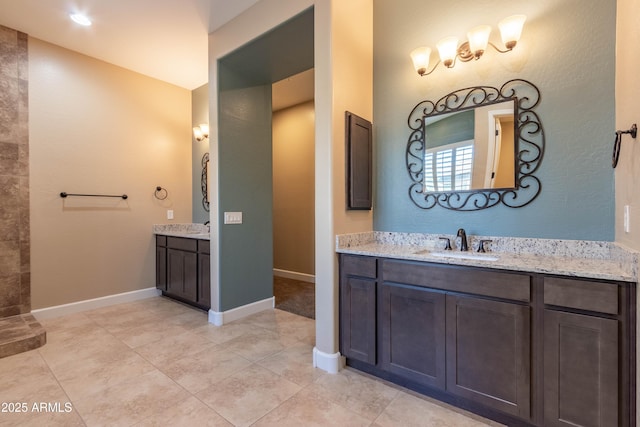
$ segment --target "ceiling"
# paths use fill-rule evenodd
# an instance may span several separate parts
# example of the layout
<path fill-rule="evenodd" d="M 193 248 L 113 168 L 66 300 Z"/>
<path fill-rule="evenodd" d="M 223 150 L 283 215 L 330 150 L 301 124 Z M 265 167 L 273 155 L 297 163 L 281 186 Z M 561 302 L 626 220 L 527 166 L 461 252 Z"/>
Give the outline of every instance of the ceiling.
<path fill-rule="evenodd" d="M 0 0 L 0 25 L 26 33 L 31 36 L 178 86 L 192 90 L 208 82 L 208 34 L 226 23 L 259 0 Z M 83 12 L 94 22 L 89 28 L 80 26 L 69 20 L 69 13 Z"/>

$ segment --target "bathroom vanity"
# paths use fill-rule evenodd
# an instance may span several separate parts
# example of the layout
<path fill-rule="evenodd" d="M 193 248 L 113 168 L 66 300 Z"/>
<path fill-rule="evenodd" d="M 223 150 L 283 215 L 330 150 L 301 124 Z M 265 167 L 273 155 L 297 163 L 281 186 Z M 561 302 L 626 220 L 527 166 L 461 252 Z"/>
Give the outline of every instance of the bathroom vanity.
<path fill-rule="evenodd" d="M 632 275 L 616 268 L 626 263 L 587 259 L 574 260 L 584 271 L 565 271 L 574 268 L 567 257 L 557 257 L 556 262 L 564 267 L 555 272 L 548 256 L 499 254 L 493 258 L 470 255 L 461 258 L 441 256 L 439 250 L 418 250 L 416 245 L 369 244 L 338 246 L 340 257 L 340 351 L 350 366 L 511 426 L 635 426 L 635 331 L 636 287 Z"/>
<path fill-rule="evenodd" d="M 156 242 L 156 288 L 162 291 L 162 294 L 202 309 L 208 310 L 211 304 L 210 291 L 210 245 L 209 236 L 206 230 L 184 228 L 186 229 L 154 229 Z"/>

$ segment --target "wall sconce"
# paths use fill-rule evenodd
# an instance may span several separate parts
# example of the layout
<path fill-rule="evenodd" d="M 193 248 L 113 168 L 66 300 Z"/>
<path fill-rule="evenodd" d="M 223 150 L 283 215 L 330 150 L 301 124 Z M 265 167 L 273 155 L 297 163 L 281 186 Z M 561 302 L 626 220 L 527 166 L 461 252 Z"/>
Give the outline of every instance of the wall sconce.
<path fill-rule="evenodd" d="M 420 76 L 425 76 L 431 74 L 437 67 L 442 62 L 446 68 L 454 68 L 457 59 L 463 62 L 467 62 L 473 59 L 477 60 L 483 55 L 488 46 L 493 47 L 497 52 L 504 53 L 511 51 L 516 45 L 520 38 L 523 26 L 526 19 L 526 15 L 514 15 L 504 19 L 498 24 L 505 50 L 502 50 L 488 40 L 491 32 L 491 27 L 487 25 L 481 25 L 470 30 L 467 34 L 468 41 L 458 45 L 458 38 L 453 36 L 444 38 L 437 43 L 437 48 L 440 58 L 430 71 L 427 72 L 430 62 L 430 58 L 432 50 L 428 47 L 419 47 L 410 53 L 414 66 Z"/>
<path fill-rule="evenodd" d="M 193 128 L 193 132 L 195 139 L 199 142 L 209 137 L 209 128 L 208 124 L 200 124 L 200 125 Z"/>

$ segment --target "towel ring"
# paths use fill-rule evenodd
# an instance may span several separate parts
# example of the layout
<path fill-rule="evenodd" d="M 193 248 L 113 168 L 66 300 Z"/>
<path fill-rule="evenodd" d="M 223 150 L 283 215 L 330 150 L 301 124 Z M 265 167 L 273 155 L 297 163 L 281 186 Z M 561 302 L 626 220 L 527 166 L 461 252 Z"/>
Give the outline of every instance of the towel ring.
<path fill-rule="evenodd" d="M 165 200 L 168 196 L 168 191 L 160 186 L 157 186 L 154 195 L 154 197 L 159 200 Z"/>

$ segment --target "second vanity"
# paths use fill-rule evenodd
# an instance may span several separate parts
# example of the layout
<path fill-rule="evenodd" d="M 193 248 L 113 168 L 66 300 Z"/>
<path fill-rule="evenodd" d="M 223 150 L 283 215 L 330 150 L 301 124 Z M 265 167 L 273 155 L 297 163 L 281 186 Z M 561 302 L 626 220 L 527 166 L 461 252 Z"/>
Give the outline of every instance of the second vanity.
<path fill-rule="evenodd" d="M 211 304 L 210 291 L 210 245 L 209 234 L 206 226 L 199 224 L 154 225 L 154 231 L 156 242 L 156 288 L 162 291 L 163 295 L 173 298 L 201 309 L 208 310 Z"/>
<path fill-rule="evenodd" d="M 637 257 L 606 243 L 585 243 L 493 238 L 492 247 L 499 250 L 484 254 L 443 251 L 437 237 L 376 232 L 338 237 L 337 250 L 340 254 L 340 349 L 350 366 L 511 426 L 635 426 L 635 346 Z"/>

